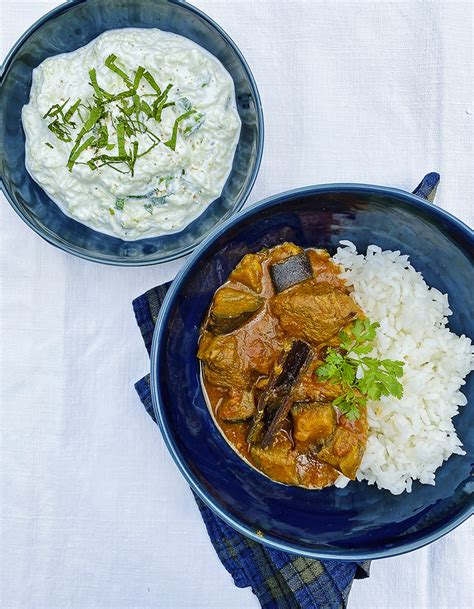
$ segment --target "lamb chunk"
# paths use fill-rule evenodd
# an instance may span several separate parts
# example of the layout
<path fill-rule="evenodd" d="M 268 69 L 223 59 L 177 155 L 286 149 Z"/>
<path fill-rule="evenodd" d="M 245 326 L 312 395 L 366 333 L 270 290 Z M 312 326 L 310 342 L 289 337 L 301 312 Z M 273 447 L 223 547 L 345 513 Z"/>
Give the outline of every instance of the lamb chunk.
<path fill-rule="evenodd" d="M 296 389 L 294 394 L 295 402 L 317 402 L 322 403 L 331 402 L 341 394 L 342 390 L 341 386 L 330 381 L 321 381 L 314 369 L 310 369 L 306 371 Z"/>
<path fill-rule="evenodd" d="M 251 453 L 256 465 L 260 469 L 270 477 L 286 484 L 299 484 L 299 477 L 297 471 L 297 464 L 296 459 L 297 455 L 293 449 L 291 441 L 284 431 L 280 431 L 271 446 L 267 448 L 263 448 L 255 445 L 251 446 Z"/>
<path fill-rule="evenodd" d="M 360 314 L 360 309 L 350 296 L 343 291 L 335 289 L 328 284 L 316 284 L 312 281 L 307 281 L 284 291 L 272 298 L 271 302 L 272 310 L 278 318 L 283 329 L 292 336 L 309 342 L 314 345 L 326 341 L 336 334 L 348 323 Z"/>
<path fill-rule="evenodd" d="M 312 452 L 300 453 L 297 458 L 297 472 L 303 486 L 320 489 L 333 484 L 339 476 L 339 472 L 329 465 L 318 460 Z"/>
<path fill-rule="evenodd" d="M 332 405 L 327 403 L 300 403 L 294 404 L 291 411 L 293 423 L 293 436 L 296 441 L 300 442 L 309 443 L 324 442 L 334 433 L 336 426 L 336 414 Z"/>
<path fill-rule="evenodd" d="M 283 341 L 280 334 L 278 321 L 273 317 L 258 314 L 256 318 L 252 319 L 251 323 L 244 326 L 236 332 L 239 343 L 239 350 L 249 367 L 262 375 L 269 375 L 278 356 L 281 350 Z"/>
<path fill-rule="evenodd" d="M 247 254 L 242 259 L 240 263 L 235 267 L 234 271 L 230 274 L 229 279 L 240 283 L 248 287 L 258 294 L 262 288 L 262 281 L 263 271 L 262 264 L 258 255 L 254 254 Z"/>
<path fill-rule="evenodd" d="M 304 252 L 304 249 L 302 247 L 298 246 L 291 242 L 283 242 L 283 243 L 273 247 L 270 251 L 269 262 L 270 264 L 274 264 L 287 258 L 291 256 L 299 254 Z"/>
<path fill-rule="evenodd" d="M 254 314 L 260 310 L 264 303 L 263 299 L 255 294 L 235 289 L 231 287 L 224 287 L 216 292 L 211 308 L 207 329 L 216 334 L 227 334 L 237 329 L 249 320 Z"/>
<path fill-rule="evenodd" d="M 227 422 L 239 422 L 248 420 L 255 414 L 255 403 L 253 393 L 249 391 L 233 391 L 229 397 L 223 399 L 222 403 L 219 405 L 217 413 L 221 419 Z"/>
<path fill-rule="evenodd" d="M 221 387 L 245 389 L 249 386 L 251 378 L 249 372 L 246 368 L 238 352 L 238 343 L 237 339 L 234 335 L 214 336 L 207 332 L 201 337 L 197 357 L 205 363 L 204 373 L 208 381 L 215 386 Z"/>

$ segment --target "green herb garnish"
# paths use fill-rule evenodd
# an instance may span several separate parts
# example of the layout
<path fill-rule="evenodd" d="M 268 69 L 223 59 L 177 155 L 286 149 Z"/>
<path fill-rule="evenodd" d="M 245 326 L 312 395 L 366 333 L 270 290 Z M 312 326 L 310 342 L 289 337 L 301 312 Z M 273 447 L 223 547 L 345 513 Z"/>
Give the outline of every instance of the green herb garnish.
<path fill-rule="evenodd" d="M 117 197 L 115 203 L 115 208 L 118 210 L 123 211 L 125 203 L 125 198 L 121 197 Z"/>
<path fill-rule="evenodd" d="M 115 94 L 106 91 L 98 82 L 97 72 L 95 68 L 89 69 L 89 83 L 93 91 L 92 101 L 83 104 L 79 98 L 68 109 L 69 99 L 61 104 L 53 104 L 42 118 L 52 119 L 48 127 L 61 141 L 73 143 L 67 162 L 67 167 L 71 171 L 76 163 L 88 166 L 93 171 L 106 165 L 121 173 L 129 173 L 133 176 L 137 160 L 144 156 L 161 143 L 174 151 L 176 147 L 180 123 L 193 114 L 197 116 L 193 124 L 184 129 L 185 136 L 195 130 L 197 122 L 202 120 L 202 115 L 196 112 L 187 98 L 180 99 L 179 104 L 185 109 L 185 113 L 177 117 L 174 122 L 170 139 L 164 142 L 153 131 L 154 124 L 161 122 L 163 111 L 167 108 L 175 106 L 175 102 L 167 99 L 172 86 L 171 82 L 162 90 L 152 74 L 142 66 L 138 66 L 136 70 L 130 74 L 120 67 L 120 61 L 115 54 L 110 54 L 105 60 L 104 65 L 122 79 L 125 89 Z M 76 112 L 82 124 L 80 129 L 74 133 L 77 124 L 72 120 Z M 143 80 L 150 86 L 147 93 L 139 92 Z M 82 161 L 80 157 L 87 150 L 92 151 L 87 162 Z M 140 134 L 149 140 L 143 146 L 143 137 L 137 138 Z"/>
<path fill-rule="evenodd" d="M 189 110 L 177 118 L 175 121 L 173 128 L 171 139 L 163 143 L 174 151 L 176 147 L 179 124 L 197 111 L 193 110 Z"/>
<path fill-rule="evenodd" d="M 398 379 L 403 375 L 404 362 L 400 361 L 387 359 L 382 360 L 367 356 L 372 350 L 376 335 L 376 330 L 380 324 L 371 322 L 367 319 L 354 321 L 350 334 L 340 331 L 339 336 L 341 342 L 339 350 L 329 346 L 326 354 L 324 363 L 315 371 L 321 380 L 326 380 L 341 386 L 341 394 L 332 402 L 350 421 L 360 418 L 360 409 L 366 405 L 367 399 L 378 400 L 382 396 L 387 396 L 391 395 L 399 399 L 403 396 L 403 387 Z"/>
<path fill-rule="evenodd" d="M 106 58 L 105 62 L 105 66 L 109 68 L 109 69 L 117 74 L 122 78 L 129 87 L 132 87 L 132 83 L 130 79 L 126 73 L 117 66 L 115 62 L 117 58 L 116 54 L 111 54 Z"/>
<path fill-rule="evenodd" d="M 82 101 L 79 99 L 67 110 L 64 109 L 69 102 L 68 98 L 62 105 L 56 104 L 50 107 L 43 117 L 43 119 L 48 117 L 54 119 L 48 126 L 51 132 L 55 134 L 57 138 L 65 142 L 72 142 L 72 137 L 70 131 L 71 128 L 75 128 L 76 124 L 71 119 Z"/>

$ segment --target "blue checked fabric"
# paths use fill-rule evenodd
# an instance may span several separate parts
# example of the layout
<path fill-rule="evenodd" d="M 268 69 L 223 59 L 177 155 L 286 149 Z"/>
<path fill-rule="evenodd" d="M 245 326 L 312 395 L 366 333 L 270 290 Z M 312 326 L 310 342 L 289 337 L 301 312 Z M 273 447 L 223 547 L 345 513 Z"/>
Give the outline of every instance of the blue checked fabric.
<path fill-rule="evenodd" d="M 370 562 L 344 562 L 332 560 L 320 561 L 297 556 L 272 549 L 247 538 L 230 527 L 214 514 L 199 498 L 194 496 L 207 529 L 210 539 L 223 565 L 232 576 L 237 587 L 250 587 L 260 602 L 262 609 L 342 609 L 347 607 L 348 596 L 354 579 L 368 577 Z M 133 301 L 133 309 L 148 352 L 150 352 L 154 328 L 159 311 L 167 291 L 169 283 L 150 290 Z M 155 422 L 148 375 L 136 383 L 135 387 L 144 407 Z"/>

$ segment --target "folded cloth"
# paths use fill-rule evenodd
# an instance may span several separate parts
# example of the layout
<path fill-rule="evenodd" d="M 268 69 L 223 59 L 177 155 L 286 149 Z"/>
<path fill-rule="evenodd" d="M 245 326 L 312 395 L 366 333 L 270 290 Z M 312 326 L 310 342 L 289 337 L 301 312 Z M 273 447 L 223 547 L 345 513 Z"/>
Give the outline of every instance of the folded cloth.
<path fill-rule="evenodd" d="M 250 586 L 257 597 L 263 609 L 336 609 L 345 608 L 353 579 L 368 577 L 370 561 L 360 562 L 345 562 L 333 560 L 320 561 L 297 556 L 272 549 L 247 538 L 230 527 L 216 515 L 195 495 L 196 500 L 212 543 L 223 565 L 232 576 L 236 586 L 243 588 Z M 133 301 L 134 312 L 147 349 L 150 354 L 154 328 L 159 311 L 165 297 L 169 283 L 150 290 Z M 149 374 L 136 383 L 135 387 L 144 406 L 152 419 L 156 422 L 151 398 Z"/>

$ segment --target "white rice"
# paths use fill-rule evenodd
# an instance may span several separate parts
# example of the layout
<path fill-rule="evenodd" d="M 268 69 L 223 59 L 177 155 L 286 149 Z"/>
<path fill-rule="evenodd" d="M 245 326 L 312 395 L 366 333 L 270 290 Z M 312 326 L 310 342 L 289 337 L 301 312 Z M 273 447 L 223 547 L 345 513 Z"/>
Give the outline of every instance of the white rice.
<path fill-rule="evenodd" d="M 460 407 L 468 403 L 460 388 L 465 383 L 464 379 L 473 367 L 473 351 L 471 340 L 463 335 L 459 337 L 447 328 L 447 317 L 453 313 L 449 307 L 447 295 L 427 286 L 421 274 L 412 267 L 406 255 L 401 255 L 399 251 L 382 251 L 379 246 L 369 245 L 366 255 L 358 254 L 355 245 L 349 241 L 341 241 L 334 260 L 346 270 L 342 275 L 354 289 L 354 297 L 371 321 L 380 322 L 373 356 L 405 361 L 403 378 L 404 394 L 402 399 L 384 397 L 379 401 L 368 401 L 369 435 L 366 450 L 356 478 L 398 494 L 411 491 L 413 479 L 425 484 L 435 485 L 435 471 L 453 454 L 465 454 L 452 421 Z M 344 486 L 349 480 L 341 476 L 336 485 Z"/>

